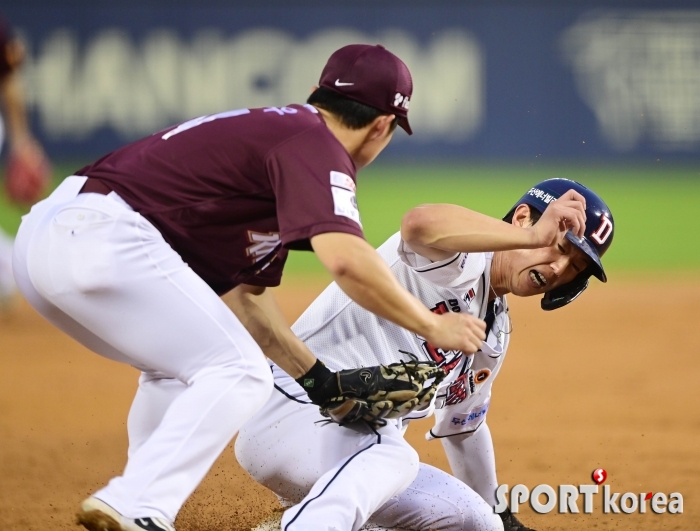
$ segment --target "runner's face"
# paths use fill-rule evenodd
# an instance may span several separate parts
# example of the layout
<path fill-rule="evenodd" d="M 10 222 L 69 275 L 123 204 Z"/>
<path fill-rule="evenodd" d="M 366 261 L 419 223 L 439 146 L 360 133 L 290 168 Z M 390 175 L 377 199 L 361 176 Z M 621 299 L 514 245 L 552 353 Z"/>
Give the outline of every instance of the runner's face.
<path fill-rule="evenodd" d="M 572 281 L 578 274 L 586 269 L 590 263 L 590 259 L 579 249 L 563 236 L 561 241 L 554 245 L 544 248 L 507 251 L 508 274 L 506 276 L 510 292 L 518 296 L 527 296 L 540 295 L 557 287 Z"/>

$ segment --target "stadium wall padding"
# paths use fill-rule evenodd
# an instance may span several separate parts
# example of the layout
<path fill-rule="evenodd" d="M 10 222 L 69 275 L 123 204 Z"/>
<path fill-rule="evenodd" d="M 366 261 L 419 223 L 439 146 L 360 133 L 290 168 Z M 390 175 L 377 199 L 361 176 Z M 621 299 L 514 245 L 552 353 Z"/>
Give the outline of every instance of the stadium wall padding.
<path fill-rule="evenodd" d="M 410 139 L 400 131 L 384 156 L 385 160 L 425 159 L 497 161 L 514 160 L 545 161 L 601 159 L 621 162 L 692 161 L 700 160 L 700 11 L 689 2 L 500 2 L 440 3 L 384 1 L 375 6 L 365 2 L 283 4 L 167 3 L 71 2 L 61 6 L 31 2 L 2 7 L 29 49 L 25 72 L 33 126 L 53 158 L 94 157 L 136 138 L 196 116 L 240 107 L 279 106 L 303 100 L 316 82 L 326 58 L 336 48 L 352 42 L 382 43 L 405 60 L 413 72 L 415 88 L 409 115 L 415 134 Z"/>

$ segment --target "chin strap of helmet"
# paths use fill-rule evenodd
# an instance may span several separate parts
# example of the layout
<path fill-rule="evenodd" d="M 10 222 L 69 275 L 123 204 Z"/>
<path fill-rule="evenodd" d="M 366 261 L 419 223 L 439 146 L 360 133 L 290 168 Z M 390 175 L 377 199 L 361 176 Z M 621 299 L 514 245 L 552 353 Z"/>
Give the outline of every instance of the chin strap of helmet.
<path fill-rule="evenodd" d="M 553 289 L 545 294 L 541 301 L 541 308 L 546 311 L 554 310 L 563 307 L 576 299 L 588 286 L 591 272 L 585 271 L 580 274 L 572 281 L 566 284 Z"/>

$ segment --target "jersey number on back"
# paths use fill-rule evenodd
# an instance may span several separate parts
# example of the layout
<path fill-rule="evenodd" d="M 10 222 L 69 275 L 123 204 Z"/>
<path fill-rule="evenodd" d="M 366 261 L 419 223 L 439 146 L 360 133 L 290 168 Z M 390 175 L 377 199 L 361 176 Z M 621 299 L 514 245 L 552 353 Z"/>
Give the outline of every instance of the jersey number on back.
<path fill-rule="evenodd" d="M 163 140 L 167 140 L 173 136 L 205 123 L 220 119 L 244 115 L 250 113 L 250 109 L 239 109 L 235 110 L 229 111 L 209 115 L 201 116 L 187 121 L 177 126 L 166 133 L 161 137 Z"/>

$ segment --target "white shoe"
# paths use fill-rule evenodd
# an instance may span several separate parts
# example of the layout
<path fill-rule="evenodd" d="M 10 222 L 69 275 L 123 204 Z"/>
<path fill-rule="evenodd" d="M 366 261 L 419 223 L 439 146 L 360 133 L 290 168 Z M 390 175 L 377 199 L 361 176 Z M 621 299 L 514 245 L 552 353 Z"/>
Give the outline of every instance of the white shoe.
<path fill-rule="evenodd" d="M 143 518 L 131 519 L 123 516 L 111 507 L 97 498 L 89 497 L 82 502 L 81 509 L 77 515 L 77 523 L 90 531 L 175 531 L 174 526 L 169 522 L 161 518 Z"/>

